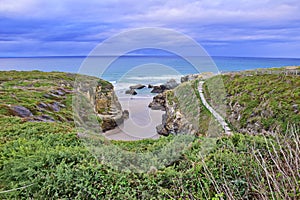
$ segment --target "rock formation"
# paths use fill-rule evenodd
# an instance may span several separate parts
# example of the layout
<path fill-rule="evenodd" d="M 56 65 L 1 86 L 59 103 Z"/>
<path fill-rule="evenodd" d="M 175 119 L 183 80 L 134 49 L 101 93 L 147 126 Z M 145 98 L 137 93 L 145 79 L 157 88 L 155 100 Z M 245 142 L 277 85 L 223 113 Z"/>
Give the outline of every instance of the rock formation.
<path fill-rule="evenodd" d="M 132 90 L 137 89 L 142 89 L 147 86 L 141 84 L 137 84 L 137 85 L 130 86 L 130 89 L 134 89 Z"/>
<path fill-rule="evenodd" d="M 160 85 L 158 86 L 154 86 L 152 87 L 153 89 L 152 88 L 151 93 L 162 93 L 166 90 L 168 89 L 164 86 L 166 85 Z"/>
<path fill-rule="evenodd" d="M 164 84 L 157 86 L 153 86 L 151 85 L 153 89 L 152 89 L 151 93 L 162 93 L 167 90 L 170 90 L 175 88 L 179 85 L 176 81 L 175 79 L 171 79 Z M 149 85 L 148 88 L 150 88 Z"/>
<path fill-rule="evenodd" d="M 159 94 L 153 97 L 153 101 L 147 106 L 153 110 L 160 110 L 165 111 L 166 109 L 165 110 L 165 105 L 166 101 L 165 94 L 161 93 L 162 94 Z"/>
<path fill-rule="evenodd" d="M 174 89 L 175 88 L 179 85 L 176 81 L 175 79 L 171 79 L 164 84 L 166 88 L 170 90 L 170 89 Z"/>
<path fill-rule="evenodd" d="M 98 115 L 102 121 L 101 127 L 103 132 L 104 131 L 111 130 L 124 121 L 123 112 L 120 104 L 111 84 L 109 83 L 105 85 L 99 84 L 98 84 L 96 88 L 95 99 L 95 110 Z"/>
<path fill-rule="evenodd" d="M 204 73 L 196 74 L 192 74 L 186 75 L 182 77 L 181 78 L 181 83 L 182 83 L 194 80 L 199 78 L 202 79 L 206 79 L 211 77 L 215 75 L 211 72 L 202 72 Z"/>
<path fill-rule="evenodd" d="M 179 104 L 175 101 L 168 100 L 167 96 L 171 94 L 167 93 L 171 93 L 173 96 L 173 91 L 170 91 L 166 92 L 162 93 L 164 94 L 159 94 L 152 99 L 154 100 L 150 103 L 149 107 L 157 109 L 159 108 L 166 111 L 164 115 L 163 113 L 162 120 L 162 124 L 158 125 L 156 128 L 158 134 L 166 136 L 170 134 L 194 134 L 197 132 L 191 123 L 187 120 L 182 112 L 179 107 Z"/>
<path fill-rule="evenodd" d="M 133 89 L 128 89 L 130 90 L 126 90 L 125 93 L 126 94 L 132 95 L 136 95 L 138 93 Z"/>
<path fill-rule="evenodd" d="M 28 109 L 22 106 L 14 105 L 9 105 L 8 107 L 12 115 L 22 117 L 22 118 L 29 117 L 33 116 L 32 112 Z"/>
<path fill-rule="evenodd" d="M 120 104 L 116 95 L 112 84 L 106 81 L 96 78 L 92 79 L 89 77 L 88 79 L 84 79 L 77 81 L 76 89 L 78 93 L 75 98 L 74 105 L 79 119 L 77 120 L 80 126 L 88 126 L 92 129 L 98 129 L 100 123 L 101 130 L 105 132 L 105 131 L 110 130 L 116 127 L 124 121 L 124 114 L 126 118 L 129 114 L 127 112 L 123 112 Z M 98 120 L 89 118 L 92 114 L 98 116 Z"/>

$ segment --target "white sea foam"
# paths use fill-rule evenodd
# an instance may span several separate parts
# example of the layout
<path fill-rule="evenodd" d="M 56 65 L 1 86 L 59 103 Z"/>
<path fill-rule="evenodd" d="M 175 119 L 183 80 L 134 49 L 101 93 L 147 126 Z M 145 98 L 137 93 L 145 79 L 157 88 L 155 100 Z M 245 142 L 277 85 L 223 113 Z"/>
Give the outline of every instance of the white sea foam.
<path fill-rule="evenodd" d="M 148 80 L 152 81 L 163 80 L 167 81 L 171 79 L 180 80 L 180 78 L 184 75 L 164 75 L 162 76 L 139 76 L 125 77 L 122 79 L 129 80 L 142 80 L 140 81 Z"/>
<path fill-rule="evenodd" d="M 127 96 L 129 95 L 125 95 L 125 91 L 129 89 L 131 85 L 141 84 L 143 84 L 147 87 L 143 88 L 145 89 L 137 90 L 138 94 L 138 96 L 143 96 L 146 98 L 151 97 L 154 95 L 149 92 L 152 90 L 147 88 L 148 84 L 155 85 L 160 85 L 165 83 L 171 79 L 175 79 L 179 84 L 181 76 L 183 75 L 172 75 L 168 74 L 170 75 L 152 76 L 127 76 L 122 78 L 118 80 L 110 81 L 114 86 L 116 92 L 119 97 L 123 96 Z"/>

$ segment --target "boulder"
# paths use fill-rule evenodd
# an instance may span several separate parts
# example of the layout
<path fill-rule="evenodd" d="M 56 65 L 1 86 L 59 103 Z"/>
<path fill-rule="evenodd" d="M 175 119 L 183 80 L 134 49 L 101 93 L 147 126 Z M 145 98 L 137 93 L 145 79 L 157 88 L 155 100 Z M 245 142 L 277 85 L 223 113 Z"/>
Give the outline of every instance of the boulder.
<path fill-rule="evenodd" d="M 153 88 L 153 85 L 149 84 L 148 83 L 148 88 Z"/>
<path fill-rule="evenodd" d="M 142 89 L 147 86 L 141 84 L 137 84 L 137 85 L 130 86 L 130 89 L 134 89 L 132 90 L 138 89 Z"/>
<path fill-rule="evenodd" d="M 199 76 L 199 74 L 192 74 L 188 75 L 181 77 L 181 83 L 190 81 L 198 78 Z"/>
<path fill-rule="evenodd" d="M 60 111 L 60 107 L 58 102 L 53 102 L 52 104 L 48 104 L 48 107 L 55 112 L 59 112 Z"/>
<path fill-rule="evenodd" d="M 59 88 L 57 89 L 63 92 L 68 94 L 73 93 L 75 92 L 72 90 L 71 90 L 64 88 Z"/>
<path fill-rule="evenodd" d="M 151 93 L 162 93 L 167 90 L 170 90 L 175 88 L 179 85 L 176 81 L 175 79 L 171 79 L 164 84 L 157 86 L 152 86 L 153 89 L 152 89 Z M 150 88 L 149 85 L 148 88 Z"/>
<path fill-rule="evenodd" d="M 44 109 L 48 108 L 48 104 L 41 102 L 36 105 L 40 108 L 42 108 Z"/>
<path fill-rule="evenodd" d="M 298 114 L 297 113 L 299 112 L 298 105 L 297 104 L 293 104 L 292 106 L 294 113 Z"/>
<path fill-rule="evenodd" d="M 162 93 L 166 90 L 167 90 L 166 86 L 164 85 L 161 85 L 157 86 L 153 86 L 153 88 L 151 92 L 152 93 Z"/>
<path fill-rule="evenodd" d="M 45 115 L 41 115 L 43 116 L 35 116 L 32 121 L 31 119 L 30 121 L 47 122 L 55 122 L 54 118 L 50 117 L 52 116 Z"/>
<path fill-rule="evenodd" d="M 169 134 L 165 128 L 164 125 L 160 124 L 161 125 L 156 126 L 156 130 L 159 135 L 161 135 L 168 136 Z"/>
<path fill-rule="evenodd" d="M 44 94 L 43 97 L 47 98 L 51 98 L 52 97 L 48 94 Z"/>
<path fill-rule="evenodd" d="M 64 96 L 65 94 L 65 92 L 63 90 L 59 89 L 55 90 L 52 90 L 51 93 L 59 96 Z"/>
<path fill-rule="evenodd" d="M 47 94 L 42 95 L 46 98 L 53 99 L 61 99 L 62 97 L 58 95 L 51 93 Z"/>
<path fill-rule="evenodd" d="M 167 89 L 172 89 L 176 88 L 179 84 L 177 83 L 175 79 L 169 79 L 171 80 L 167 81 L 168 82 L 164 84 Z"/>
<path fill-rule="evenodd" d="M 127 90 L 126 89 L 125 94 L 136 95 L 138 93 L 133 89 L 129 89 L 131 90 Z"/>
<path fill-rule="evenodd" d="M 123 113 L 123 117 L 124 119 L 128 119 L 129 117 L 129 111 L 128 110 L 124 110 Z"/>
<path fill-rule="evenodd" d="M 30 110 L 22 106 L 14 105 L 16 106 L 9 106 L 11 114 L 15 116 L 18 116 L 23 118 L 28 117 L 34 116 L 33 115 Z"/>
<path fill-rule="evenodd" d="M 64 108 L 67 107 L 63 104 L 59 102 L 53 102 L 52 104 L 48 104 L 43 102 L 40 102 L 36 105 L 40 108 L 50 110 L 57 112 L 60 111 L 60 108 Z"/>
<path fill-rule="evenodd" d="M 105 132 L 109 130 L 113 129 L 119 125 L 123 123 L 124 119 L 123 116 L 117 116 L 113 118 L 109 116 L 106 116 L 102 118 L 102 122 L 101 127 L 102 131 Z"/>
<path fill-rule="evenodd" d="M 159 94 L 153 97 L 153 101 L 147 106 L 153 110 L 160 110 L 165 111 L 165 102 L 166 104 L 165 95 L 163 94 Z"/>

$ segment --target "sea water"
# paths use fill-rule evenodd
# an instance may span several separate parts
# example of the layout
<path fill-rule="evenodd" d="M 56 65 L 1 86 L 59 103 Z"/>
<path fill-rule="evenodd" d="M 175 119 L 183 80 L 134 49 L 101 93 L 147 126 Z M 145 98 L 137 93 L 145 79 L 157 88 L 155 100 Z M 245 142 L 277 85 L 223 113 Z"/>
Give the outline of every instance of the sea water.
<path fill-rule="evenodd" d="M 27 71 L 31 70 L 50 71 L 59 71 L 77 73 L 82 73 L 99 77 L 109 81 L 116 85 L 118 90 L 123 90 L 131 85 L 140 83 L 143 84 L 160 84 L 172 79 L 179 81 L 183 75 L 197 73 L 205 71 L 220 72 L 247 70 L 258 68 L 264 68 L 288 66 L 300 66 L 300 58 L 262 58 L 240 57 L 214 57 L 210 60 L 205 58 L 202 63 L 197 64 L 202 67 L 195 68 L 187 59 L 176 56 L 123 56 L 114 58 L 114 57 L 83 57 L 44 57 L 10 58 L 0 58 L 0 71 L 5 70 L 22 70 Z M 147 93 L 149 89 L 145 89 L 140 91 Z"/>

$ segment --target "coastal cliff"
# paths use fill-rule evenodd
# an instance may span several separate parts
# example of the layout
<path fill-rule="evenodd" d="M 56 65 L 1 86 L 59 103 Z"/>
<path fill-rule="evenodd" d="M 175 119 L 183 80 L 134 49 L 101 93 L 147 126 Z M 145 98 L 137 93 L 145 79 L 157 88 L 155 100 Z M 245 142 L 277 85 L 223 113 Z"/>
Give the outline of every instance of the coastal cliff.
<path fill-rule="evenodd" d="M 192 81 L 184 82 L 177 87 L 172 90 L 168 90 L 162 93 L 155 96 L 149 106 L 153 109 L 159 109 L 166 112 L 163 115 L 162 123 L 156 127 L 158 133 L 162 135 L 174 135 L 183 134 L 202 135 L 206 135 L 211 123 L 216 123 L 212 120 L 212 117 L 207 109 L 203 105 L 200 100 L 199 94 L 197 90 L 197 79 Z M 217 130 L 210 130 L 211 134 L 216 131 L 220 131 L 220 130 L 217 124 L 215 126 Z"/>
<path fill-rule="evenodd" d="M 299 107 L 300 103 L 299 93 L 300 83 L 300 78 L 295 71 L 288 70 L 284 68 L 275 69 L 248 71 L 229 73 L 222 75 L 213 76 L 209 74 L 202 75 L 198 74 L 185 76 L 181 78 L 181 84 L 173 90 L 168 90 L 154 97 L 149 106 L 153 109 L 159 109 L 165 111 L 163 117 L 162 124 L 157 127 L 157 132 L 162 135 L 177 134 L 182 134 L 184 133 L 201 135 L 206 134 L 214 135 L 218 132 L 221 133 L 220 126 L 214 120 L 210 120 L 212 116 L 203 106 L 203 104 L 199 98 L 199 94 L 197 90 L 198 80 L 205 80 L 204 87 L 204 96 L 209 103 L 228 123 L 234 131 L 249 134 L 274 134 L 274 132 L 279 132 L 286 131 L 289 124 L 299 124 L 300 118 L 300 111 Z M 217 130 L 206 130 L 215 126 Z M 195 122 L 195 119 L 199 119 L 199 123 Z"/>
<path fill-rule="evenodd" d="M 220 88 L 218 84 L 214 84 L 216 78 L 222 78 L 226 91 L 225 106 L 226 104 L 225 113 L 221 113 L 232 126 L 234 130 L 241 133 L 254 134 L 273 134 L 276 132 L 281 132 L 286 131 L 289 124 L 299 124 L 300 118 L 300 113 L 299 109 L 300 103 L 300 76 L 295 73 L 285 68 L 272 69 L 239 72 L 231 73 L 227 73 L 221 76 L 217 76 L 207 80 L 204 87 L 204 91 L 206 98 L 213 107 L 217 110 L 220 102 L 224 102 L 224 99 L 215 94 Z M 210 84 L 212 89 L 208 90 L 207 84 Z"/>
<path fill-rule="evenodd" d="M 1 72 L 0 89 L 1 94 L 0 105 L 0 114 L 5 116 L 7 115 L 20 117 L 24 122 L 28 121 L 41 122 L 65 122 L 73 124 L 79 121 L 91 122 L 90 118 L 94 115 L 93 125 L 101 127 L 100 130 L 105 131 L 115 128 L 118 123 L 123 123 L 123 114 L 121 106 L 114 92 L 112 84 L 106 81 L 93 77 L 68 73 L 56 72 L 43 72 L 37 71 L 25 72 L 10 71 L 6 72 Z M 80 93 L 85 100 L 77 98 Z"/>
<path fill-rule="evenodd" d="M 113 89 L 113 88 L 112 84 L 108 83 L 106 84 L 98 84 L 95 91 L 95 110 L 98 115 L 102 120 L 101 127 L 103 131 L 111 130 L 124 121 L 124 116 L 121 105 Z"/>

